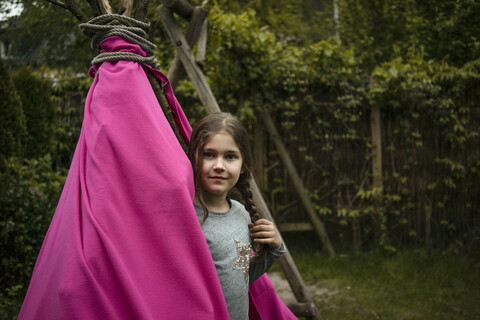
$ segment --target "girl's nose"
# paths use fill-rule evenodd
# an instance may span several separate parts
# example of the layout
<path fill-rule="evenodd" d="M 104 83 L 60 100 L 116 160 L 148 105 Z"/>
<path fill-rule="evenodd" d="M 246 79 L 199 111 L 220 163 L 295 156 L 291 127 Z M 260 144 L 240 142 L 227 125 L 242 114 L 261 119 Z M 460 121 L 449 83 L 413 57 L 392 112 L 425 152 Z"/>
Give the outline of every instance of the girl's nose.
<path fill-rule="evenodd" d="M 213 167 L 214 170 L 224 170 L 225 168 L 222 160 L 220 159 L 218 159 L 215 163 Z"/>

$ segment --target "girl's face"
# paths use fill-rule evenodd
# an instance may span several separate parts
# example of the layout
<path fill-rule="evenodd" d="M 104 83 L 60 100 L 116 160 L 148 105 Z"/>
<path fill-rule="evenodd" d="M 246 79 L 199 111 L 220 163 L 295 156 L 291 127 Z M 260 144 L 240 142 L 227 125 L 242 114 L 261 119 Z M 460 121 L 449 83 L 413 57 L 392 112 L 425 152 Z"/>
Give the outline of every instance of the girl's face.
<path fill-rule="evenodd" d="M 232 136 L 224 131 L 222 131 L 213 135 L 206 143 L 203 150 L 199 150 L 203 155 L 203 159 L 200 176 L 201 185 L 206 200 L 216 198 L 221 199 L 225 199 L 228 193 L 236 184 L 242 171 L 243 159 L 240 151 Z"/>

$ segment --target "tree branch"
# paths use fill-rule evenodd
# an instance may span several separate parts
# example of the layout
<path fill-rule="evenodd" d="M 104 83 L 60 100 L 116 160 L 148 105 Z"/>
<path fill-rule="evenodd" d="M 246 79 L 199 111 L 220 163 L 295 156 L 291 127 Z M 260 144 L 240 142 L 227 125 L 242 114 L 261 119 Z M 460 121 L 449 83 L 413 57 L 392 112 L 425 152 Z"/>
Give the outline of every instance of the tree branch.
<path fill-rule="evenodd" d="M 73 0 L 65 0 L 65 3 L 70 9 L 71 7 L 70 11 L 78 20 L 84 22 L 88 20 L 87 16 L 86 15 L 82 10 L 78 4 Z"/>
<path fill-rule="evenodd" d="M 135 13 L 134 18 L 141 21 L 146 21 L 146 18 L 150 1 L 151 0 L 137 0 L 136 5 L 136 9 Z"/>
<path fill-rule="evenodd" d="M 86 16 L 78 5 L 72 0 L 66 0 L 66 3 L 62 3 L 55 0 L 44 0 L 46 1 L 67 10 L 73 14 L 79 21 L 83 22 L 88 20 L 87 16 Z"/>
<path fill-rule="evenodd" d="M 94 17 L 96 17 L 102 14 L 100 7 L 97 0 L 87 0 L 87 1 L 92 9 L 92 13 Z"/>

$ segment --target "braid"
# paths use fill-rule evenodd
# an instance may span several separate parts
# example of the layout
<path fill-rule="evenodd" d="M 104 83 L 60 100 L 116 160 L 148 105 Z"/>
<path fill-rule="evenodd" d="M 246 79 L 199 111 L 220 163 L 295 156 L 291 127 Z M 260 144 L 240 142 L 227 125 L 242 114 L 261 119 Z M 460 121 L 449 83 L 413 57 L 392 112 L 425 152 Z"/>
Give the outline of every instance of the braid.
<path fill-rule="evenodd" d="M 236 185 L 237 190 L 241 194 L 244 204 L 245 208 L 249 213 L 252 223 L 254 223 L 261 218 L 253 201 L 253 196 L 252 192 L 250 188 L 250 182 L 249 175 L 246 171 L 240 175 L 240 177 Z M 262 261 L 266 258 L 267 252 L 268 247 L 264 244 L 259 244 L 254 246 L 255 258 L 258 262 Z"/>

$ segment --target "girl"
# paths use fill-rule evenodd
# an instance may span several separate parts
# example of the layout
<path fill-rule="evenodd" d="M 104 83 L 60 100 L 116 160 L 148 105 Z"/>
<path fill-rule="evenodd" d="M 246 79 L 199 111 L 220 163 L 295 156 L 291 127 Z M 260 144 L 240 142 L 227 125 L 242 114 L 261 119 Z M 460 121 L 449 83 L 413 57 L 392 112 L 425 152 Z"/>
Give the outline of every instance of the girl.
<path fill-rule="evenodd" d="M 248 285 L 262 275 L 285 251 L 280 235 L 273 223 L 265 219 L 260 219 L 253 201 L 249 183 L 252 176 L 253 161 L 249 145 L 248 133 L 239 120 L 228 113 L 214 113 L 200 120 L 193 129 L 188 154 L 194 169 L 196 191 L 194 201 L 194 205 L 217 270 L 231 319 L 248 319 L 249 300 L 248 295 Z M 227 196 L 234 189 L 241 193 L 245 206 Z M 255 257 L 251 255 L 250 237 L 255 245 Z"/>

